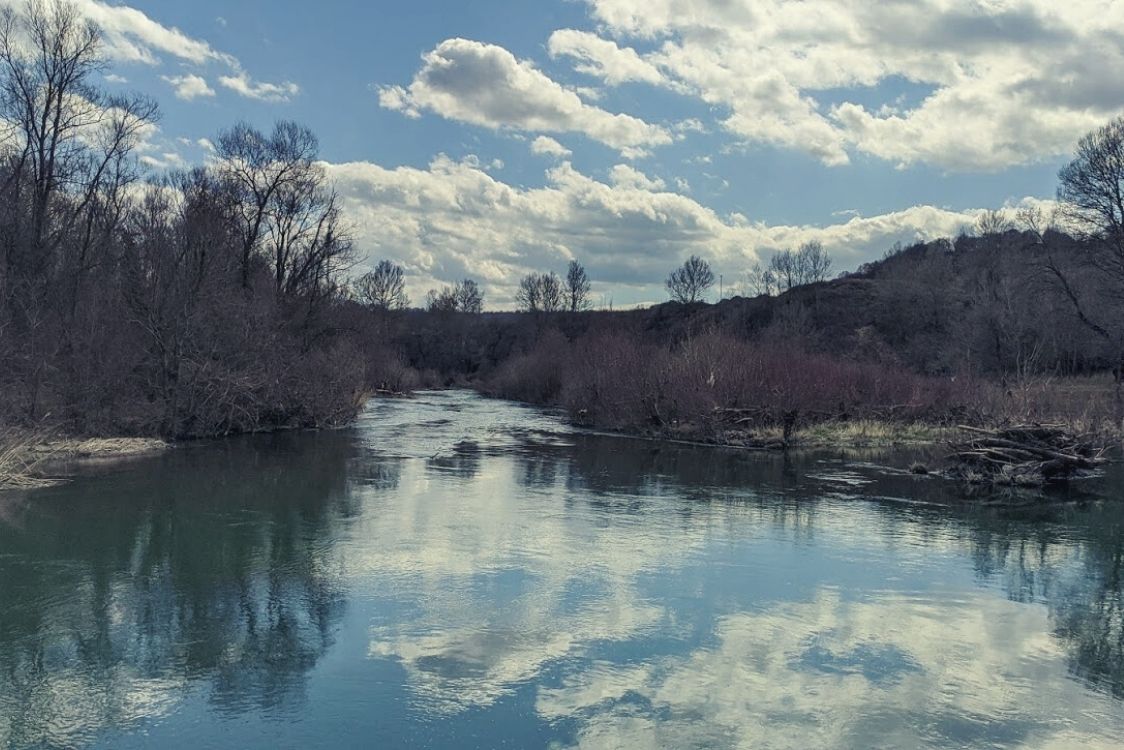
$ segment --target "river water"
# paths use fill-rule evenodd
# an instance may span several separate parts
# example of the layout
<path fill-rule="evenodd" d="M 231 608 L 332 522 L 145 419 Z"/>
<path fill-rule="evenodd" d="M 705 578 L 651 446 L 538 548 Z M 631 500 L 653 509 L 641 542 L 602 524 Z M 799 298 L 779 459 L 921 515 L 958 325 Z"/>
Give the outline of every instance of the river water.
<path fill-rule="evenodd" d="M 95 472 L 63 486 L 0 498 L 0 748 L 679 748 L 1121 748 L 1124 744 L 1124 480 L 1118 468 L 1047 498 L 1021 497 L 1017 508 L 964 498 L 956 485 L 903 472 L 909 457 L 767 456 L 577 433 L 550 414 L 458 391 L 374 403 L 348 430 L 241 438 L 181 446 L 166 455 Z"/>

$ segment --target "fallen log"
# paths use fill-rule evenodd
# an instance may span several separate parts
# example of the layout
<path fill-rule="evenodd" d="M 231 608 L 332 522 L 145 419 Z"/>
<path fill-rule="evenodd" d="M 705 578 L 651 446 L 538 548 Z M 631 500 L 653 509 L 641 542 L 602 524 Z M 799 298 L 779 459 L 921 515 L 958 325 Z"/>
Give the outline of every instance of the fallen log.
<path fill-rule="evenodd" d="M 1071 433 L 1064 426 L 1035 424 L 1007 426 L 995 429 L 987 429 L 971 426 L 960 426 L 961 431 L 967 435 L 964 439 L 953 443 L 948 475 L 970 482 L 1021 485 L 1038 485 L 1084 475 L 1102 465 L 1107 448 L 1091 436 Z"/>

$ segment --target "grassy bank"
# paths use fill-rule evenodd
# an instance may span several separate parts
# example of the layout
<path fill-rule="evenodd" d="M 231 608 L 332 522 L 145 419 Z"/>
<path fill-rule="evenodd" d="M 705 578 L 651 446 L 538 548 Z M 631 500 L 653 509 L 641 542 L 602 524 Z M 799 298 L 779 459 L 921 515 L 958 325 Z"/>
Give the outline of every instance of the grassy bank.
<path fill-rule="evenodd" d="M 155 438 L 57 438 L 34 432 L 9 430 L 0 432 L 0 489 L 31 489 L 56 483 L 61 480 L 56 470 L 61 466 L 75 462 L 111 462 L 157 454 L 171 448 L 170 443 Z"/>

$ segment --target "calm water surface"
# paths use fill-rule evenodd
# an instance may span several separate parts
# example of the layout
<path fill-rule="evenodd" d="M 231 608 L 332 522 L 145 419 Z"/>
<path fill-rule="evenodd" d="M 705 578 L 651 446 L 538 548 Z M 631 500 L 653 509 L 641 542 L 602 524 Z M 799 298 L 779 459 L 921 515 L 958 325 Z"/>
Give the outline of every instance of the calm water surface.
<path fill-rule="evenodd" d="M 1014 509 L 965 502 L 950 485 L 897 470 L 908 457 L 876 457 L 856 464 L 826 454 L 788 458 L 669 446 L 572 432 L 548 414 L 463 393 L 433 393 L 412 400 L 376 402 L 349 431 L 247 438 L 195 445 L 36 493 L 0 496 L 0 748 L 645 748 L 1124 748 L 1124 476 L 1116 469 L 1041 503 Z"/>

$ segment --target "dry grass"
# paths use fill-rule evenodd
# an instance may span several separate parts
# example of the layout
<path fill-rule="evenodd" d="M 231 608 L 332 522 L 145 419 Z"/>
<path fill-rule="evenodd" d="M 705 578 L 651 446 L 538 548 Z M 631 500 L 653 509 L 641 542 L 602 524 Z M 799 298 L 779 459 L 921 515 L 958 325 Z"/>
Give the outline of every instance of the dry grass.
<path fill-rule="evenodd" d="M 49 452 L 34 449 L 44 445 L 44 436 L 37 433 L 3 429 L 0 433 L 0 489 L 9 488 L 27 489 L 45 486 L 51 484 L 52 480 L 42 476 L 39 472 L 40 466 L 52 456 Z"/>
<path fill-rule="evenodd" d="M 798 446 L 811 447 L 843 447 L 858 448 L 940 444 L 948 441 L 958 434 L 958 429 L 922 423 L 899 423 L 870 420 L 854 420 L 845 422 L 833 421 L 820 423 L 801 429 L 795 433 L 795 442 Z"/>
<path fill-rule="evenodd" d="M 67 438 L 63 439 L 44 441 L 31 447 L 32 453 L 44 453 L 55 459 L 63 460 L 86 459 L 113 459 L 128 458 L 158 453 L 168 448 L 169 444 L 162 440 L 151 438 Z"/>
<path fill-rule="evenodd" d="M 167 449 L 169 444 L 161 440 L 149 438 L 52 438 L 43 432 L 4 430 L 0 432 L 0 488 L 32 489 L 58 483 L 58 479 L 45 476 L 42 471 L 46 465 L 65 461 L 118 460 L 154 454 Z"/>

